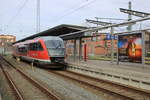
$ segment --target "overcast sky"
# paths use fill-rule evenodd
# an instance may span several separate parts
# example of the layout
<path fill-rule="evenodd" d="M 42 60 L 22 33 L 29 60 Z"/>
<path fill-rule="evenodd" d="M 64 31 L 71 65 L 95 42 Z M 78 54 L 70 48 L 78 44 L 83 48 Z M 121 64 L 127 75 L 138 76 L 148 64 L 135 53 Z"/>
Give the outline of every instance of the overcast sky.
<path fill-rule="evenodd" d="M 80 25 L 84 25 L 85 19 L 94 19 L 94 17 L 102 17 L 123 18 L 127 19 L 127 14 L 121 13 L 118 8 L 128 8 L 128 0 L 41 0 L 41 31 L 43 31 L 49 28 L 54 27 L 61 24 L 69 24 Z M 17 40 L 21 39 L 30 35 L 35 34 L 36 30 L 36 0 L 0 0 L 0 34 L 11 34 L 17 36 Z M 146 12 L 150 13 L 150 1 L 148 0 L 131 0 L 132 4 L 132 9 L 135 10 Z"/>

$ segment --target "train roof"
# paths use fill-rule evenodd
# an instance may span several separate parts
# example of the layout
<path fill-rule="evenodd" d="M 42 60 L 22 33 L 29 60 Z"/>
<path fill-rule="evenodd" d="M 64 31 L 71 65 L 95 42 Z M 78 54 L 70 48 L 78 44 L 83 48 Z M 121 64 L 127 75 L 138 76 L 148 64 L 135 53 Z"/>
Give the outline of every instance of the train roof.
<path fill-rule="evenodd" d="M 57 40 L 64 41 L 58 36 L 39 36 L 41 37 L 37 37 L 33 39 L 29 40 L 28 40 L 14 44 L 14 46 L 18 46 L 16 45 L 20 46 L 31 43 L 37 42 L 42 39 L 42 40 L 46 41 L 47 40 Z"/>
<path fill-rule="evenodd" d="M 34 39 L 34 40 L 38 39 L 36 40 L 43 39 L 44 41 L 49 40 L 63 40 L 58 36 L 43 36 L 35 38 Z"/>

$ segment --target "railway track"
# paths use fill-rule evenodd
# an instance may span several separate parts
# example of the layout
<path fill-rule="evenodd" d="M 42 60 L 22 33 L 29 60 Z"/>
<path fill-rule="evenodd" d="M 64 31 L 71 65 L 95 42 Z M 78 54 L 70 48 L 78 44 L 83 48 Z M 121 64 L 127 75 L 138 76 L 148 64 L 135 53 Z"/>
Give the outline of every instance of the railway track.
<path fill-rule="evenodd" d="M 111 95 L 118 96 L 122 98 L 124 100 L 150 100 L 150 92 L 145 90 L 139 90 L 139 89 L 127 86 L 112 82 L 104 80 L 97 79 L 92 77 L 81 74 L 75 72 L 69 71 L 49 71 L 49 72 L 60 76 L 66 78 L 70 80 L 75 81 L 88 86 L 97 90 L 102 91 Z"/>
<path fill-rule="evenodd" d="M 2 71 L 4 74 L 6 78 L 7 79 L 10 86 L 15 96 L 16 100 L 29 100 L 24 98 L 27 98 L 25 97 L 23 92 L 21 92 L 22 88 L 19 88 L 18 84 L 16 84 L 15 80 L 14 82 L 14 77 L 11 77 L 14 75 L 10 74 L 12 73 L 8 71 L 11 69 L 15 71 L 14 72 L 19 74 L 21 76 L 27 81 L 30 82 L 27 84 L 32 84 L 32 86 L 36 88 L 41 92 L 38 93 L 44 93 L 40 95 L 45 95 L 43 96 L 42 96 L 41 100 L 62 100 L 59 98 L 45 87 L 29 76 L 19 69 L 17 68 L 13 65 L 7 61 L 7 60 L 0 56 L 1 63 L 0 66 L 2 70 Z M 31 87 L 31 90 L 27 90 L 30 91 L 33 89 Z M 6 67 L 9 67 L 9 69 L 7 68 L 6 70 Z M 30 95 L 31 97 L 34 95 Z M 26 88 L 25 86 L 24 88 Z"/>
<path fill-rule="evenodd" d="M 109 81 L 103 80 L 98 79 L 91 77 L 85 75 L 70 71 L 53 71 L 49 70 L 49 73 L 51 73 L 61 76 L 59 77 L 63 77 L 72 81 L 78 82 L 79 83 L 83 85 L 85 85 L 98 91 L 102 91 L 107 94 L 113 95 L 115 98 L 115 96 L 123 99 L 120 100 L 150 100 L 150 92 L 145 90 L 140 90 L 142 89 L 135 88 L 120 84 Z M 48 71 L 47 69 L 46 71 Z"/>
<path fill-rule="evenodd" d="M 6 70 L 4 70 L 3 65 L 0 64 L 0 66 L 2 70 L 2 71 L 4 74 L 9 83 L 10 87 L 11 87 L 12 91 L 15 95 L 16 100 L 25 100 L 21 93 L 17 87 L 13 80 Z"/>

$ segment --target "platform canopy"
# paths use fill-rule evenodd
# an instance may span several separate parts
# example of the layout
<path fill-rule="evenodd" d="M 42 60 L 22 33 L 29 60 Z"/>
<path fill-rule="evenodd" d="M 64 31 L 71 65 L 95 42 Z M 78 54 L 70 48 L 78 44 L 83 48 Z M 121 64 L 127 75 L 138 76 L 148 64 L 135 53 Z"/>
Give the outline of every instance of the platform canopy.
<path fill-rule="evenodd" d="M 41 36 L 58 36 L 71 33 L 74 32 L 80 31 L 88 28 L 88 27 L 73 25 L 64 24 L 57 26 L 49 29 L 45 31 L 32 35 L 28 37 L 22 39 L 15 42 L 14 44 L 20 42 L 27 40 L 28 40 Z M 64 39 L 69 39 L 82 36 L 82 32 L 81 34 L 77 34 L 72 36 L 68 36 L 67 38 L 65 35 Z"/>

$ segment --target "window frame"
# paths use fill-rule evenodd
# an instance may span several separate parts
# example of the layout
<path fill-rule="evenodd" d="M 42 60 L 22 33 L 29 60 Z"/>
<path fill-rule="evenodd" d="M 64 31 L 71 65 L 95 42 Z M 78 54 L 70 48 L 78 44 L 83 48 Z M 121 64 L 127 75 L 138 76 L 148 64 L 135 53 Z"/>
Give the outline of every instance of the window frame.
<path fill-rule="evenodd" d="M 32 51 L 43 51 L 45 49 L 41 46 L 43 45 L 39 42 L 33 42 L 35 43 L 30 43 L 29 46 L 29 50 Z"/>

